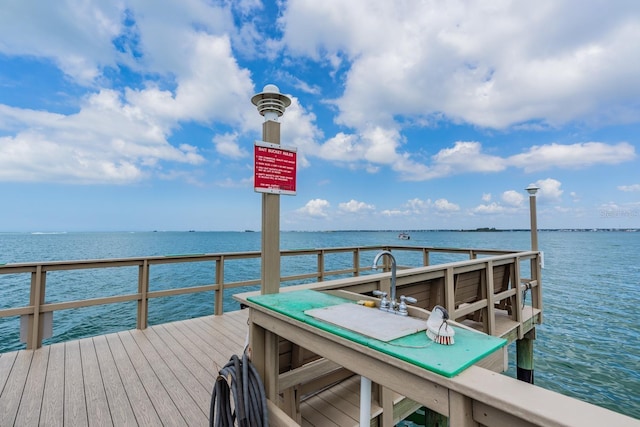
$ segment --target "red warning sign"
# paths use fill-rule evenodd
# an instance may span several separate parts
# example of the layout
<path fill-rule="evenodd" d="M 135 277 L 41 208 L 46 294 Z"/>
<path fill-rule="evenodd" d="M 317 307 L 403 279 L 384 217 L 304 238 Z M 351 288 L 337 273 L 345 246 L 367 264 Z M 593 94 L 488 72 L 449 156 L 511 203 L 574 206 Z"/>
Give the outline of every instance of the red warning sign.
<path fill-rule="evenodd" d="M 285 147 L 275 144 L 260 141 L 256 141 L 254 147 L 254 190 L 258 192 L 291 195 L 296 195 L 297 152 L 295 148 Z"/>

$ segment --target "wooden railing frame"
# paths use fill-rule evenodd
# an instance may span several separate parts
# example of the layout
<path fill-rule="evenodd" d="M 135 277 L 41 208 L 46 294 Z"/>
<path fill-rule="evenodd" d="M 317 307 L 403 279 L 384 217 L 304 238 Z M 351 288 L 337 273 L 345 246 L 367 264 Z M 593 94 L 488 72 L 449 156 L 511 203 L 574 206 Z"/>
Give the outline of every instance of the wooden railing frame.
<path fill-rule="evenodd" d="M 42 314 L 54 311 L 133 301 L 137 301 L 136 328 L 145 329 L 148 325 L 149 299 L 163 297 L 210 291 L 214 291 L 214 314 L 222 315 L 225 290 L 241 287 L 260 285 L 260 278 L 233 282 L 224 282 L 225 265 L 230 261 L 260 258 L 260 252 L 239 252 L 230 253 L 180 255 L 94 260 L 75 260 L 8 264 L 0 265 L 0 274 L 31 274 L 31 282 L 28 306 L 0 309 L 0 318 L 16 316 L 28 315 L 27 349 L 39 348 L 42 344 Z M 422 252 L 424 266 L 428 266 L 431 253 L 446 253 L 467 254 L 471 261 L 476 260 L 478 255 L 492 256 L 515 253 L 511 251 L 453 248 L 439 248 L 408 246 L 368 246 L 362 247 L 327 248 L 281 251 L 281 257 L 317 255 L 317 268 L 316 272 L 281 277 L 281 283 L 313 279 L 322 283 L 329 277 L 341 275 L 349 275 L 353 278 L 371 277 L 360 275 L 364 271 L 371 270 L 371 266 L 359 266 L 363 253 L 385 250 L 394 251 Z M 46 281 L 48 272 L 124 267 L 137 267 L 138 267 L 137 293 L 50 303 L 46 302 Z M 175 263 L 207 262 L 212 260 L 215 264 L 215 282 L 211 284 L 154 291 L 149 291 L 151 266 Z M 345 253 L 352 253 L 352 267 L 326 271 L 326 255 Z M 379 287 L 389 287 L 389 278 L 380 281 Z M 385 256 L 384 271 L 388 272 L 391 266 Z M 536 302 L 541 304 L 541 299 L 536 296 Z"/>

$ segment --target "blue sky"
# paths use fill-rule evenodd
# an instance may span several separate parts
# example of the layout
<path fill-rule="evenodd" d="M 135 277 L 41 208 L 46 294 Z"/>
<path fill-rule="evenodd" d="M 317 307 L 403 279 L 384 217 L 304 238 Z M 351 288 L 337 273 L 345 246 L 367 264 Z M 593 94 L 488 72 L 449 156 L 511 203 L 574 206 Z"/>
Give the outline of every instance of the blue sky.
<path fill-rule="evenodd" d="M 249 100 L 267 84 L 275 84 L 293 100 L 281 120 L 281 143 L 298 149 L 297 196 L 281 196 L 281 230 L 381 229 L 528 228 L 527 184 L 537 184 L 540 228 L 640 228 L 640 3 L 634 0 L 448 1 L 327 0 L 259 1 L 142 0 L 45 2 L 29 0 L 3 1 L 0 25 L 0 231 L 239 230 L 260 228 L 261 194 L 253 192 L 253 142 L 261 138 L 263 119 Z"/>

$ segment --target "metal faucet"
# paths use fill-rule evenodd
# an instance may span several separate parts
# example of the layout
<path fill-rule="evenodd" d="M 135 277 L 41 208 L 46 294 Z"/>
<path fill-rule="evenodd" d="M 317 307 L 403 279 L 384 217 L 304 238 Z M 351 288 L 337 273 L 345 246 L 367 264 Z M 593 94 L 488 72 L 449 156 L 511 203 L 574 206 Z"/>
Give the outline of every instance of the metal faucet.
<path fill-rule="evenodd" d="M 377 254 L 373 262 L 373 269 L 377 269 L 379 267 L 377 265 L 380 258 L 384 255 L 390 256 L 391 262 L 391 292 L 390 297 L 389 306 L 387 310 L 390 312 L 396 312 L 398 304 L 396 300 L 396 262 L 395 258 L 391 252 L 386 250 Z"/>

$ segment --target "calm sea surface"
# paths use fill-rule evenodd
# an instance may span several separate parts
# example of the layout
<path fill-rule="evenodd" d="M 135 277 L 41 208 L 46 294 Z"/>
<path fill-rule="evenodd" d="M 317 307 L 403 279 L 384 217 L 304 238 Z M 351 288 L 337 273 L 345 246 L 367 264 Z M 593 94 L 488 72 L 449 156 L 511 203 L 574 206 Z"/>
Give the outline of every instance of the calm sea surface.
<path fill-rule="evenodd" d="M 640 302 L 640 232 L 540 232 L 539 245 L 544 252 L 543 286 L 544 322 L 539 328 L 535 345 L 535 379 L 537 385 L 635 417 L 640 419 L 640 328 L 638 321 Z M 179 254 L 260 251 L 260 233 L 238 232 L 123 232 L 119 233 L 68 233 L 54 234 L 0 233 L 0 263 L 116 258 Z M 398 241 L 396 232 L 283 232 L 281 239 L 281 249 L 290 249 L 402 244 L 422 246 L 509 249 L 527 250 L 530 246 L 529 232 L 466 233 L 462 232 L 412 232 L 410 241 Z M 48 303 L 137 292 L 137 267 L 48 273 L 46 295 Z M 135 328 L 135 303 L 117 304 L 54 312 L 54 336 L 47 343 Z M 151 324 L 211 314 L 213 294 L 210 292 L 170 298 L 157 298 L 150 302 L 149 318 Z M 152 290 L 214 283 L 213 263 L 195 263 L 184 265 L 152 266 L 150 281 Z M 0 308 L 28 305 L 29 274 L 0 275 Z M 0 353 L 25 347 L 19 341 L 19 323 L 17 318 L 2 318 L 0 322 Z M 231 263 L 225 267 L 225 282 L 258 278 L 260 273 L 259 260 Z M 283 258 L 282 275 L 314 271 L 316 261 L 314 256 L 306 260 Z M 348 255 L 346 259 L 327 259 L 328 269 L 347 267 L 351 261 Z M 417 265 L 421 260 L 409 254 L 398 254 L 398 264 Z M 432 264 L 465 258 L 433 254 Z M 237 310 L 237 304 L 228 295 L 224 310 Z M 511 360 L 513 365 L 515 344 L 511 345 Z M 515 375 L 513 366 L 506 374 Z"/>

